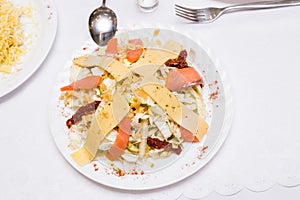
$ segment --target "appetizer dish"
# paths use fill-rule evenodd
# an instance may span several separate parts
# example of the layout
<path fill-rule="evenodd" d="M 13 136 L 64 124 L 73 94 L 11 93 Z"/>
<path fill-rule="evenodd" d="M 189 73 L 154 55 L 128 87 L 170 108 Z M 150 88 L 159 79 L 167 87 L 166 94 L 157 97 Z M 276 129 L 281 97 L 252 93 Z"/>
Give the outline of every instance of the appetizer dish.
<path fill-rule="evenodd" d="M 83 166 L 102 156 L 111 161 L 119 161 L 131 163 L 143 162 L 149 158 L 154 159 L 162 159 L 173 154 L 180 155 L 183 149 L 183 143 L 191 143 L 201 141 L 208 130 L 208 125 L 205 119 L 205 107 L 202 96 L 202 89 L 205 83 L 203 76 L 187 61 L 188 51 L 174 41 L 167 41 L 165 48 L 147 48 L 141 38 L 125 39 L 112 38 L 103 51 L 99 49 L 91 53 L 74 58 L 70 73 L 70 82 L 60 88 L 61 94 L 60 98 L 65 106 L 71 110 L 72 115 L 66 121 L 66 125 L 69 129 L 69 148 L 75 151 L 70 155 L 78 165 Z M 178 47 L 173 50 L 167 47 Z"/>
<path fill-rule="evenodd" d="M 230 127 L 232 118 L 230 87 L 223 84 L 226 77 L 217 60 L 207 52 L 211 52 L 203 48 L 200 41 L 190 38 L 195 38 L 174 30 L 159 28 L 147 28 L 143 27 L 130 30 L 119 30 L 114 38 L 110 40 L 107 46 L 99 47 L 91 40 L 87 41 L 81 48 L 76 51 L 59 73 L 50 98 L 49 123 L 54 140 L 65 159 L 78 171 L 90 179 L 110 187 L 128 190 L 144 190 L 158 188 L 172 184 L 184 179 L 201 169 L 217 153 L 225 139 Z"/>

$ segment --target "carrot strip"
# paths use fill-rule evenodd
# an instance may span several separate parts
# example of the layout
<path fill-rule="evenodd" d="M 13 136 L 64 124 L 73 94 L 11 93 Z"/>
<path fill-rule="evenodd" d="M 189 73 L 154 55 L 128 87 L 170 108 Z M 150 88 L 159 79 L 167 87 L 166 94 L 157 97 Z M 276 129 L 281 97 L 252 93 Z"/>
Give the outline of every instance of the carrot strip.
<path fill-rule="evenodd" d="M 69 91 L 74 89 L 73 84 L 71 84 L 60 88 L 61 91 Z"/>
<path fill-rule="evenodd" d="M 123 154 L 127 146 L 129 140 L 130 134 L 130 128 L 131 130 L 130 122 L 130 118 L 126 117 L 120 122 L 118 132 L 116 139 L 114 143 L 108 151 L 106 155 L 107 158 L 112 161 L 116 160 L 117 158 Z"/>
<path fill-rule="evenodd" d="M 109 40 L 107 46 L 106 50 L 106 54 L 107 56 L 114 57 L 118 52 L 117 45 L 118 47 L 118 42 L 117 38 L 113 38 Z"/>
<path fill-rule="evenodd" d="M 182 127 L 180 127 L 181 137 L 184 141 L 189 142 L 199 142 L 198 138 L 192 133 L 188 130 Z"/>
<path fill-rule="evenodd" d="M 188 67 L 184 68 L 178 69 L 177 68 L 170 71 L 167 76 L 166 85 L 167 88 L 172 91 L 176 91 L 195 85 L 200 85 L 203 83 L 203 79 L 193 67 Z"/>
<path fill-rule="evenodd" d="M 143 52 L 143 48 L 139 48 L 132 50 L 128 50 L 126 56 L 127 60 L 132 63 L 137 61 L 137 59 L 138 61 Z"/>
<path fill-rule="evenodd" d="M 100 76 L 89 76 L 74 82 L 69 85 L 65 86 L 60 88 L 61 91 L 66 91 L 80 89 L 91 89 L 96 87 L 100 85 L 102 81 L 102 77 Z"/>

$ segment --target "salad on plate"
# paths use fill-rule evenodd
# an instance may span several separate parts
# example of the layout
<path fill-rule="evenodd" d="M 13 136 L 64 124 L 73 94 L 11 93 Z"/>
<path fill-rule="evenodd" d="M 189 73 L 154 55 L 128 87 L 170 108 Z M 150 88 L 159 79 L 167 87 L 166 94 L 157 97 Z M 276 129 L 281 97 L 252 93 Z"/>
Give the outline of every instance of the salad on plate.
<path fill-rule="evenodd" d="M 131 39 L 126 38 L 112 38 L 104 49 L 99 48 L 91 52 L 74 58 L 70 67 L 69 82 L 61 87 L 60 101 L 67 112 L 66 121 L 66 126 L 68 130 L 69 149 L 71 150 L 71 157 L 80 167 L 100 158 L 104 158 L 112 162 L 119 161 L 129 163 L 141 163 L 147 160 L 165 159 L 173 155 L 181 155 L 186 145 L 195 142 L 200 142 L 207 133 L 209 128 L 206 119 L 206 108 L 202 96 L 202 89 L 205 84 L 204 77 L 192 66 L 187 58 L 189 53 L 182 45 L 175 41 L 168 41 L 159 48 L 148 47 L 146 38 L 135 38 Z"/>

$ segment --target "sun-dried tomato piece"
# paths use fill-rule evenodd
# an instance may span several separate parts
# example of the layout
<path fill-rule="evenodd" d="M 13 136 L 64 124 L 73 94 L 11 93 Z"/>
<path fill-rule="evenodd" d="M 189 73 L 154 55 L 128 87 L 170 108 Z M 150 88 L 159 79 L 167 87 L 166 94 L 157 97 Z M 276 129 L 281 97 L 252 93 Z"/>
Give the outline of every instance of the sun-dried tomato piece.
<path fill-rule="evenodd" d="M 91 103 L 90 103 L 79 108 L 73 116 L 72 114 L 72 117 L 66 121 L 66 124 L 68 127 L 69 128 L 73 125 L 77 123 L 83 119 L 81 118 L 85 115 L 92 114 L 98 107 L 101 101 L 95 101 Z"/>
<path fill-rule="evenodd" d="M 157 138 L 153 138 L 149 137 L 147 139 L 147 145 L 156 149 L 161 149 L 165 147 L 170 143 L 166 141 L 161 141 L 161 140 Z"/>
<path fill-rule="evenodd" d="M 179 155 L 181 153 L 182 149 L 179 145 L 178 148 L 173 148 L 171 143 L 168 143 L 170 142 L 164 140 L 164 141 L 161 140 L 157 138 L 153 138 L 149 137 L 147 139 L 147 145 L 156 149 L 163 149 L 167 151 L 171 151 Z"/>
<path fill-rule="evenodd" d="M 188 67 L 188 64 L 186 60 L 187 56 L 187 52 L 186 50 L 182 50 L 178 56 L 178 57 L 174 59 L 170 59 L 165 62 L 165 65 L 171 67 L 175 67 L 180 69 L 183 68 Z"/>

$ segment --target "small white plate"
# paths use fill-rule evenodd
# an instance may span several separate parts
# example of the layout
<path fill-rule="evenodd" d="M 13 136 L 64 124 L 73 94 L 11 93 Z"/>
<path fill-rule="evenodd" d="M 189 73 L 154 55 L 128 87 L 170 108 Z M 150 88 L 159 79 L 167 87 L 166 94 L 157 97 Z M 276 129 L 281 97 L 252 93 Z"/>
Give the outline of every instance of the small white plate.
<path fill-rule="evenodd" d="M 179 156 L 175 155 L 167 159 L 159 159 L 155 161 L 153 168 L 146 166 L 136 166 L 123 164 L 123 172 L 116 170 L 104 159 L 94 161 L 83 167 L 78 166 L 73 160 L 70 155 L 71 151 L 68 147 L 69 142 L 68 135 L 68 129 L 65 124 L 67 118 L 62 115 L 63 104 L 59 100 L 60 92 L 59 88 L 68 83 L 71 63 L 71 59 L 63 70 L 59 75 L 50 99 L 49 118 L 50 129 L 56 144 L 67 161 L 77 170 L 85 176 L 97 182 L 114 188 L 130 190 L 145 190 L 163 187 L 177 182 L 186 178 L 201 169 L 216 153 L 220 148 L 228 133 L 232 122 L 233 114 L 231 87 L 228 83 L 226 75 L 216 59 L 212 57 L 208 54 L 208 50 L 203 48 L 202 44 L 194 39 L 175 30 L 171 30 L 155 28 L 141 28 L 132 30 L 123 30 L 118 33 L 116 37 L 133 39 L 136 38 L 148 38 L 149 42 L 147 47 L 154 48 L 158 48 L 168 40 L 173 40 L 182 44 L 189 54 L 187 59 L 192 63 L 191 66 L 195 67 L 205 78 L 205 86 L 203 90 L 203 97 L 207 107 L 207 121 L 209 124 L 209 131 L 206 137 L 200 142 L 187 145 Z M 74 57 L 85 54 L 93 51 L 98 47 L 89 40 Z"/>
<path fill-rule="evenodd" d="M 27 80 L 40 66 L 48 54 L 51 48 L 55 38 L 57 27 L 57 15 L 55 7 L 52 0 L 35 1 L 37 0 L 13 0 L 14 3 L 24 5 L 28 5 L 28 1 L 32 5 L 33 9 L 33 24 L 25 25 L 24 31 L 28 33 L 29 32 L 35 34 L 32 37 L 32 42 L 29 46 L 29 50 L 25 56 L 21 58 L 21 63 L 16 67 L 21 70 L 19 70 L 9 75 L 0 72 L 0 97 L 4 96 L 15 89 Z"/>

